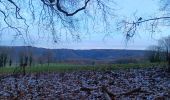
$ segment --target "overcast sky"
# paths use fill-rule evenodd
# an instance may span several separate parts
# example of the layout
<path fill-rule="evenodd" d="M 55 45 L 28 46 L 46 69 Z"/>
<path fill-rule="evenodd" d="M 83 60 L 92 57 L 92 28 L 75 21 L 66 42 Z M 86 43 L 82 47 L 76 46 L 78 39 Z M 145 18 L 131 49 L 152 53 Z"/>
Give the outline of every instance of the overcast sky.
<path fill-rule="evenodd" d="M 146 31 L 142 30 L 139 31 L 139 34 L 135 35 L 134 39 L 133 37 L 126 45 L 125 38 L 125 36 L 120 32 L 115 31 L 108 36 L 104 36 L 106 35 L 102 33 L 96 33 L 82 34 L 81 37 L 82 37 L 80 41 L 78 41 L 66 40 L 58 43 L 54 43 L 50 40 L 47 38 L 40 39 L 39 41 L 34 39 L 36 38 L 35 37 L 31 37 L 34 41 L 31 45 L 33 46 L 49 48 L 58 48 L 77 49 L 145 49 L 150 45 L 156 44 L 157 39 L 158 39 L 165 36 L 170 35 L 170 31 L 167 30 L 169 29 L 165 27 L 161 27 L 161 32 L 156 34 L 152 36 L 152 34 Z M 118 3 L 117 4 L 116 12 L 117 18 L 121 18 L 123 16 L 129 17 L 133 17 L 133 15 L 136 11 L 136 15 L 138 16 L 142 16 L 144 18 L 148 18 L 155 15 L 159 15 L 160 12 L 158 12 L 160 5 L 158 2 L 158 0 L 118 0 L 114 2 Z M 4 34 L 2 37 L 1 41 L 1 45 L 23 45 L 23 41 L 19 39 L 15 40 L 13 43 L 12 39 L 13 40 L 9 34 Z M 34 32 L 36 31 L 32 31 L 32 33 Z"/>

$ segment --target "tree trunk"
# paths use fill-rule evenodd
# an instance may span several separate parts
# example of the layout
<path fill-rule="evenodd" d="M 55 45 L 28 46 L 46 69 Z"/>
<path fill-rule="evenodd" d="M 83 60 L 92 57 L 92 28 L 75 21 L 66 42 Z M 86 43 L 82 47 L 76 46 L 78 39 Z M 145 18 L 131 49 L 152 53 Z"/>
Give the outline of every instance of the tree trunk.
<path fill-rule="evenodd" d="M 168 72 L 170 72 L 170 53 L 168 56 Z"/>
<path fill-rule="evenodd" d="M 168 72 L 170 72 L 170 60 L 169 58 L 168 65 Z"/>
<path fill-rule="evenodd" d="M 25 70 L 25 65 L 23 65 L 23 75 L 24 77 L 26 73 Z"/>

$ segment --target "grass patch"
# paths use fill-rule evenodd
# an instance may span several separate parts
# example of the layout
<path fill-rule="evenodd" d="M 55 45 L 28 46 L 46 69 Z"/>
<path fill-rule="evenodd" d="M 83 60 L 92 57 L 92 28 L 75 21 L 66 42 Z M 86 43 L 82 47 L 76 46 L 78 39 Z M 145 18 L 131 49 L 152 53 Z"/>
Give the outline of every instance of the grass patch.
<path fill-rule="evenodd" d="M 47 64 L 31 66 L 30 68 L 30 66 L 26 67 L 26 72 L 29 73 L 37 73 L 50 72 L 48 73 L 53 72 L 62 72 L 79 71 L 98 71 L 115 70 L 123 69 L 136 68 L 146 68 L 155 66 L 156 67 L 160 66 L 164 66 L 167 64 L 165 63 L 137 63 L 133 64 L 135 63 L 132 63 L 128 64 L 120 64 L 104 65 L 80 65 L 64 64 L 51 64 L 48 66 Z M 12 74 L 16 69 L 16 72 L 21 72 L 21 68 L 17 67 L 2 67 L 4 68 L 0 68 L 0 74 Z"/>

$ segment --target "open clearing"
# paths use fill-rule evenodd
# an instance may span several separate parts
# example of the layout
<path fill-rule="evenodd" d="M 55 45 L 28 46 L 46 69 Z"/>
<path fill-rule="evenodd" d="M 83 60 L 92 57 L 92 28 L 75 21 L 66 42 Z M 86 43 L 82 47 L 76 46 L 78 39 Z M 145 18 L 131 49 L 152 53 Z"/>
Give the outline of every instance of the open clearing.
<path fill-rule="evenodd" d="M 29 67 L 31 66 L 27 66 L 25 70 L 26 70 L 26 73 L 35 73 L 52 72 L 62 72 L 79 71 L 98 71 L 115 70 L 121 69 L 138 68 L 146 68 L 156 66 L 166 66 L 166 63 L 162 62 L 164 63 L 136 63 L 122 64 L 118 64 L 102 65 L 81 65 L 65 64 L 49 64 L 49 67 L 48 64 L 42 64 L 36 65 Z M 1 67 L 0 69 L 0 73 L 1 75 L 5 74 L 9 74 L 18 73 L 22 72 L 22 69 L 18 67 Z"/>

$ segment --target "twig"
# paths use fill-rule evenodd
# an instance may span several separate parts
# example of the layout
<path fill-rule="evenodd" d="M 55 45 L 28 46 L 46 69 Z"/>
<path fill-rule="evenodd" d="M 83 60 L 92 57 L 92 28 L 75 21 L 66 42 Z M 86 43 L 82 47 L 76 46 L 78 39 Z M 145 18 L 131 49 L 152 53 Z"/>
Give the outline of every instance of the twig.
<path fill-rule="evenodd" d="M 115 100 L 116 95 L 109 91 L 106 86 L 102 86 L 102 90 L 105 96 L 106 100 Z"/>

